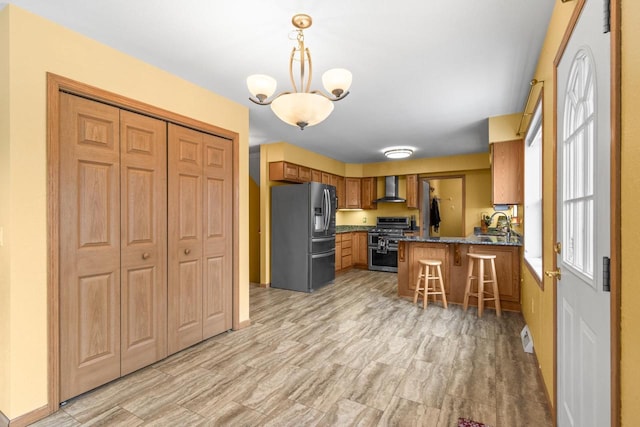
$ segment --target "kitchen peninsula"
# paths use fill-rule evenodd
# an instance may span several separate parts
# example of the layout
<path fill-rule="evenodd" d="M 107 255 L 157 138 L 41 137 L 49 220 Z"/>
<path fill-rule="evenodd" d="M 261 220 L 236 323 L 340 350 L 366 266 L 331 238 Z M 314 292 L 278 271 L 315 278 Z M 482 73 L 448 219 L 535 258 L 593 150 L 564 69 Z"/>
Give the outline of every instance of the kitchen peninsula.
<path fill-rule="evenodd" d="M 406 236 L 398 239 L 398 295 L 402 297 L 413 297 L 418 271 L 418 260 L 423 259 L 432 259 L 442 261 L 442 271 L 448 303 L 463 304 L 468 264 L 467 253 L 492 254 L 496 255 L 495 263 L 500 295 L 502 310 L 520 311 L 520 253 L 522 245 L 521 240 L 518 236 L 507 237 L 503 236 L 478 236 L 473 235 L 466 237 L 422 237 Z M 477 306 L 477 298 L 470 298 L 469 305 Z M 493 308 L 493 301 L 488 301 L 485 306 Z"/>

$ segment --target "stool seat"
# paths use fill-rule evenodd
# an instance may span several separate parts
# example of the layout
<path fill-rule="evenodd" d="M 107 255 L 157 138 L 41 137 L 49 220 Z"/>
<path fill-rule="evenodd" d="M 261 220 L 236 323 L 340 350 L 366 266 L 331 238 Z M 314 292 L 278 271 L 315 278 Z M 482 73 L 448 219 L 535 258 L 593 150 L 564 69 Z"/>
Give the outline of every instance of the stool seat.
<path fill-rule="evenodd" d="M 488 254 L 468 253 L 468 269 L 463 306 L 465 312 L 468 307 L 469 296 L 477 297 L 478 301 L 478 317 L 482 316 L 484 309 L 484 305 L 485 301 L 494 301 L 497 316 L 501 317 L 501 310 L 498 285 L 495 264 L 496 255 L 492 254 Z M 489 263 L 489 271 L 488 277 L 485 273 L 485 262 Z M 473 291 L 472 281 L 475 281 L 477 290 Z M 485 288 L 485 284 L 491 284 L 491 291 Z M 474 275 L 474 269 L 478 271 Z"/>
<path fill-rule="evenodd" d="M 426 309 L 428 302 L 428 298 L 431 294 L 435 297 L 437 295 L 441 295 L 443 306 L 446 310 L 447 306 L 446 295 L 444 289 L 444 284 L 441 271 L 442 262 L 438 260 L 423 259 L 418 261 L 419 265 L 418 276 L 416 286 L 414 292 L 414 296 L 413 303 L 416 304 L 419 296 L 422 295 L 423 299 L 423 309 Z M 423 285 L 421 287 L 421 281 Z"/>

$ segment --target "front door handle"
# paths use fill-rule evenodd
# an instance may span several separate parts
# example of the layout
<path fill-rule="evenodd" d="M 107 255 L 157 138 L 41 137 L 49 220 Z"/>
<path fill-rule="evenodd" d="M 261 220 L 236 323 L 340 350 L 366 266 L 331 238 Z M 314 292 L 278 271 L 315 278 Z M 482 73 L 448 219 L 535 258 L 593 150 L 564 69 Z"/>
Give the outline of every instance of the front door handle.
<path fill-rule="evenodd" d="M 557 270 L 545 271 L 545 275 L 548 277 L 555 277 L 558 279 L 556 280 L 561 280 L 561 270 L 559 267 Z"/>

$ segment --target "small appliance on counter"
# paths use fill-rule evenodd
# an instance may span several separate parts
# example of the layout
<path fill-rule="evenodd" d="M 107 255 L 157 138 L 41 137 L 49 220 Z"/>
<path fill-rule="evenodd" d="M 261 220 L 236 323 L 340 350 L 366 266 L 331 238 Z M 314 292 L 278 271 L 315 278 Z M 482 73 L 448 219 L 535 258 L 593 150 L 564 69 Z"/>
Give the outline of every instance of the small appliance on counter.
<path fill-rule="evenodd" d="M 335 277 L 335 243 L 336 221 L 335 216 L 337 207 L 336 190 L 334 186 L 313 182 L 271 187 L 271 287 L 306 292 L 311 292 L 334 281 Z"/>

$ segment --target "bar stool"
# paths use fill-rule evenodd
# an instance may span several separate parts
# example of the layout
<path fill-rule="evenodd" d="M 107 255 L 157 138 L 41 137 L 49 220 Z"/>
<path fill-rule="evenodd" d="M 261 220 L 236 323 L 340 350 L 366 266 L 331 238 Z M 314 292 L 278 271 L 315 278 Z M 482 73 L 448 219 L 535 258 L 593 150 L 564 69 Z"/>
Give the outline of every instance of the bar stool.
<path fill-rule="evenodd" d="M 484 309 L 484 303 L 491 300 L 495 301 L 495 305 L 497 316 L 501 317 L 501 310 L 495 263 L 496 255 L 468 253 L 468 271 L 463 306 L 464 311 L 467 311 L 469 297 L 474 296 L 478 298 L 478 317 L 482 316 Z M 471 284 L 472 280 L 476 280 L 477 284 L 477 292 L 473 292 Z M 489 262 L 489 275 L 485 276 L 485 261 Z M 485 290 L 485 284 L 492 283 L 492 291 Z M 477 275 L 473 275 L 475 263 L 477 262 Z M 491 297 L 486 297 L 488 295 Z"/>
<path fill-rule="evenodd" d="M 438 260 L 419 260 L 418 280 L 417 281 L 414 293 L 413 303 L 416 305 L 419 295 L 423 295 L 423 309 L 426 309 L 427 305 L 427 300 L 429 295 L 441 295 L 444 308 L 447 309 L 447 304 L 441 270 L 441 266 L 442 262 Z M 422 280 L 424 284 L 423 288 L 420 285 Z M 431 280 L 435 283 L 430 284 Z M 439 290 L 436 288 L 439 284 Z"/>

